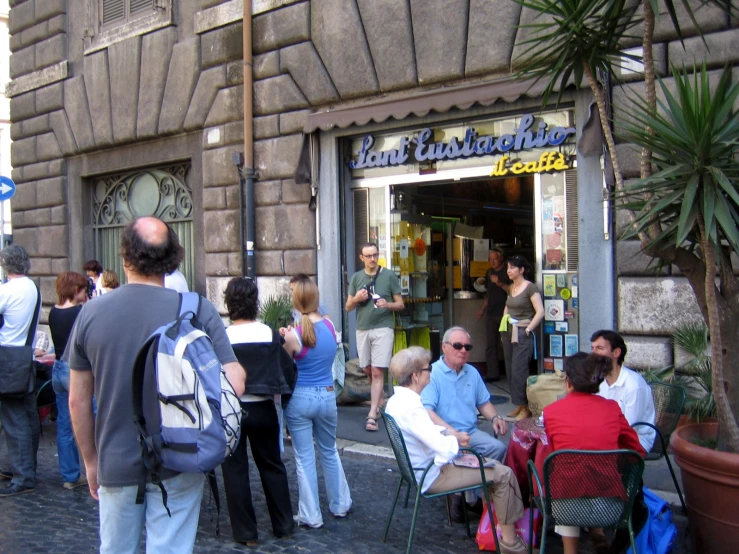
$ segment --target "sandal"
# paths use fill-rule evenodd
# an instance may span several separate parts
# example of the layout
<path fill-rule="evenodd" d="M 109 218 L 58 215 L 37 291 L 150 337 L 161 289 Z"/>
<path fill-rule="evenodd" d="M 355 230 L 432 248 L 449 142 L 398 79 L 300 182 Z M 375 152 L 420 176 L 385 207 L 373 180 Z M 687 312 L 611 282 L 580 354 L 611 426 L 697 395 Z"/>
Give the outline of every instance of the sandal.
<path fill-rule="evenodd" d="M 377 423 L 377 417 L 369 417 L 369 415 L 366 419 L 366 423 L 365 430 L 374 432 L 379 431 L 379 427 Z"/>

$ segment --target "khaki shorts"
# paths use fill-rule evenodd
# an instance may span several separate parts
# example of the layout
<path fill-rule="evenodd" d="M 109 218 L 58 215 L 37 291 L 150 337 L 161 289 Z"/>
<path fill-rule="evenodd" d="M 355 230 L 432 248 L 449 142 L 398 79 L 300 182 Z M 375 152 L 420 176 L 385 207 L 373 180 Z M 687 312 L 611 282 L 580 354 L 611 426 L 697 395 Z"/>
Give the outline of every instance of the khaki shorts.
<path fill-rule="evenodd" d="M 358 355 L 361 369 L 369 366 L 380 368 L 388 368 L 393 352 L 393 348 L 395 336 L 395 331 L 391 328 L 378 328 L 380 329 L 362 330 L 357 330 L 356 334 Z"/>

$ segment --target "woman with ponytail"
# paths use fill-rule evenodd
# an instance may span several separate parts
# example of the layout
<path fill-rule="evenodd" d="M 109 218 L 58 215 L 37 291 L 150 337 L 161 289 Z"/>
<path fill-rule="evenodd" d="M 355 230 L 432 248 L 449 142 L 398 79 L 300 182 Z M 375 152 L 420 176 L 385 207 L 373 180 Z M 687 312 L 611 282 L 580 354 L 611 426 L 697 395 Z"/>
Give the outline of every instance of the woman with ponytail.
<path fill-rule="evenodd" d="M 337 518 L 345 518 L 352 504 L 350 493 L 336 445 L 337 410 L 333 383 L 332 366 L 337 347 L 335 330 L 330 320 L 319 315 L 319 292 L 317 286 L 309 277 L 296 282 L 293 289 L 293 304 L 300 317 L 300 325 L 295 328 L 281 329 L 285 339 L 285 348 L 295 361 L 298 368 L 298 377 L 291 401 L 284 413 L 293 444 L 299 490 L 299 510 L 295 520 L 300 524 L 313 528 L 322 528 L 323 521 L 319 500 L 314 438 L 321 462 L 330 511 Z"/>

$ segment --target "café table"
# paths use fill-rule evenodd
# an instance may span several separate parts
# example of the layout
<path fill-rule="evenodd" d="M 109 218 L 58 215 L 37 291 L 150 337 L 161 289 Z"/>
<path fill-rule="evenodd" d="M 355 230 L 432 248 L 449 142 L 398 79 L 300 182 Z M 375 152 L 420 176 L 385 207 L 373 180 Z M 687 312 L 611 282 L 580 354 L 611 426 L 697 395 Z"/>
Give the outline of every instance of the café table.
<path fill-rule="evenodd" d="M 528 480 L 528 472 L 527 465 L 529 460 L 533 460 L 538 470 L 542 475 L 543 463 L 547 456 L 553 452 L 551 445 L 543 428 L 536 425 L 534 418 L 528 418 L 516 422 L 511 433 L 511 437 L 505 459 L 505 464 L 512 469 L 519 484 L 524 505 L 528 507 L 530 494 Z"/>

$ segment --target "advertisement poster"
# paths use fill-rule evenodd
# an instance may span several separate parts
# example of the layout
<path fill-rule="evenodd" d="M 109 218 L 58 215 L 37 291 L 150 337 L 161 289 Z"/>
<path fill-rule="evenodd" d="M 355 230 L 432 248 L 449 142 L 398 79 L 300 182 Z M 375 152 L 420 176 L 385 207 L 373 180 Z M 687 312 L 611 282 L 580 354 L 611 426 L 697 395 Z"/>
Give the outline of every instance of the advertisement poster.
<path fill-rule="evenodd" d="M 555 331 L 554 324 L 551 322 L 545 322 L 543 327 L 544 333 L 545 334 L 553 334 Z"/>
<path fill-rule="evenodd" d="M 490 239 L 474 239 L 473 248 L 473 261 L 482 262 L 488 262 L 488 259 L 490 247 Z"/>
<path fill-rule="evenodd" d="M 566 286 L 566 275 L 560 274 L 556 276 L 557 284 L 557 286 L 561 288 Z"/>
<path fill-rule="evenodd" d="M 544 295 L 546 297 L 554 297 L 556 294 L 556 279 L 555 275 L 543 275 Z"/>
<path fill-rule="evenodd" d="M 565 321 L 565 315 L 564 304 L 563 300 L 544 300 L 545 321 Z"/>
<path fill-rule="evenodd" d="M 550 356 L 555 357 L 562 357 L 562 335 L 551 335 L 550 338 Z"/>
<path fill-rule="evenodd" d="M 558 332 L 563 333 L 567 333 L 569 330 L 569 323 L 567 322 L 557 322 L 553 325 L 555 326 L 555 331 Z"/>
<path fill-rule="evenodd" d="M 565 336 L 565 356 L 571 356 L 575 354 L 579 351 L 579 340 L 577 335 L 569 334 Z"/>

